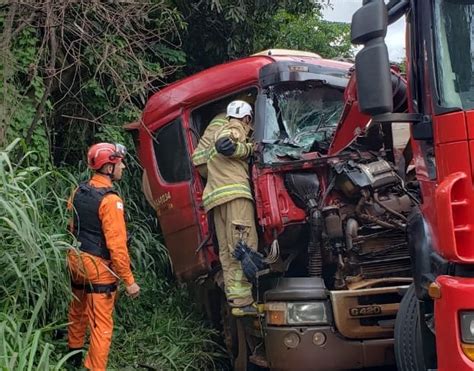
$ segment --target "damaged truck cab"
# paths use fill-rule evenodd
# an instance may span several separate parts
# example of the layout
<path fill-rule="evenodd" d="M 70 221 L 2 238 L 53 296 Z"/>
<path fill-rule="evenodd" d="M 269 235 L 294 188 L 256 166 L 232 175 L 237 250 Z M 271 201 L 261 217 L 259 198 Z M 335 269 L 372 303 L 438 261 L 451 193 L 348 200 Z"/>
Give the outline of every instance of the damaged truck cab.
<path fill-rule="evenodd" d="M 411 281 L 410 261 L 405 239 L 406 218 L 417 201 L 416 191 L 395 167 L 398 157 L 390 126 L 373 123 L 358 110 L 350 64 L 322 59 L 317 54 L 289 51 L 266 51 L 253 56 L 214 67 L 172 84 L 152 96 L 146 106 L 141 122 L 128 128 L 136 131 L 140 161 L 144 168 L 144 192 L 157 213 L 176 277 L 195 286 L 203 299 L 208 315 L 218 323 L 221 316 L 225 341 L 237 369 L 244 369 L 251 363 L 273 369 L 313 369 L 336 370 L 393 364 L 393 331 L 395 318 L 402 295 Z M 250 164 L 260 240 L 259 250 L 273 261 L 260 276 L 254 288 L 254 297 L 259 306 L 259 316 L 236 319 L 229 314 L 224 298 L 217 246 L 209 219 L 202 207 L 202 194 L 205 182 L 191 162 L 190 157 L 208 123 L 234 99 L 245 99 L 255 107 L 253 139 L 257 148 Z"/>

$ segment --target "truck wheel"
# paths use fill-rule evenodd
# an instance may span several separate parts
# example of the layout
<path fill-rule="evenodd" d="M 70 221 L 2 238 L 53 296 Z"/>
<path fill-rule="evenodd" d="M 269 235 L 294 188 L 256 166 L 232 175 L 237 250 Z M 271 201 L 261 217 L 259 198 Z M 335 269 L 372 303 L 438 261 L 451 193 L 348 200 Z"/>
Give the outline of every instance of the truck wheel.
<path fill-rule="evenodd" d="M 399 310 L 396 317 L 394 334 L 395 340 L 395 357 L 398 370 L 403 371 L 424 371 L 427 369 L 425 363 L 423 352 L 418 305 L 418 301 L 413 283 L 408 289 L 401 302 Z"/>

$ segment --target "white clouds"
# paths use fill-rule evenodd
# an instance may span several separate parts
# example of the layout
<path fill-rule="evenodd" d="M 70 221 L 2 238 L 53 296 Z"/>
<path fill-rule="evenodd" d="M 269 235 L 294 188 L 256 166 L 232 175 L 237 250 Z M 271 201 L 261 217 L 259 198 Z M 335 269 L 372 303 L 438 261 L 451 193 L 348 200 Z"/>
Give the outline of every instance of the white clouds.
<path fill-rule="evenodd" d="M 350 23 L 352 15 L 356 10 L 360 8 L 362 4 L 362 0 L 330 0 L 330 6 L 326 6 L 323 10 L 323 15 L 325 19 L 329 21 Z"/>
<path fill-rule="evenodd" d="M 390 59 L 392 60 L 399 61 L 405 56 L 405 19 L 401 18 L 396 22 L 389 26 L 386 38 L 386 42 L 388 47 Z"/>
<path fill-rule="evenodd" d="M 323 18 L 329 21 L 350 23 L 353 13 L 362 6 L 362 0 L 330 0 L 331 6 L 323 8 Z M 390 59 L 396 61 L 400 61 L 405 55 L 405 51 L 404 47 L 405 43 L 405 23 L 403 18 L 389 26 L 388 32 L 386 38 L 386 42 L 388 47 Z"/>

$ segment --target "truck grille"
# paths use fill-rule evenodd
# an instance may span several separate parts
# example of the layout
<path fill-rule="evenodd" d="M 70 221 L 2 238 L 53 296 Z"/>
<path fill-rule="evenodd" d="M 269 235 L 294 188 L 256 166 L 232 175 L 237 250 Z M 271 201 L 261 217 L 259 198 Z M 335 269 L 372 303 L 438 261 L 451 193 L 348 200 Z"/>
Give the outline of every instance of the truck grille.
<path fill-rule="evenodd" d="M 398 277 L 407 277 L 411 276 L 411 271 L 410 258 L 404 233 L 396 231 L 390 231 L 377 236 L 368 236 L 360 238 L 356 243 L 357 250 L 353 252 L 351 262 L 361 270 L 359 272 L 363 278 Z"/>
<path fill-rule="evenodd" d="M 351 290 L 331 291 L 330 293 L 335 325 L 338 330 L 344 337 L 354 339 L 389 338 L 393 337 L 394 324 L 397 311 L 402 297 L 408 286 L 392 286 L 390 287 L 372 288 L 356 290 Z"/>

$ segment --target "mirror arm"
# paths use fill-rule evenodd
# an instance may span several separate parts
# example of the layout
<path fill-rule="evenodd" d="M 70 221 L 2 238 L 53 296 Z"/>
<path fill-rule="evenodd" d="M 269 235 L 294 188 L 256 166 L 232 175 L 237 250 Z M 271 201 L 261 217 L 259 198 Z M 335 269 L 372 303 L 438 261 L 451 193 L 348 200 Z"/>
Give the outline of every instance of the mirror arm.
<path fill-rule="evenodd" d="M 410 5 L 410 0 L 391 0 L 388 5 L 387 3 L 388 17 L 388 23 L 391 24 L 395 22 L 405 14 Z"/>
<path fill-rule="evenodd" d="M 417 113 L 387 113 L 378 115 L 372 117 L 374 122 L 388 123 L 411 123 L 412 129 L 413 138 L 416 140 L 433 140 L 433 128 L 431 116 Z"/>
<path fill-rule="evenodd" d="M 424 115 L 417 113 L 386 113 L 382 114 L 373 116 L 373 121 L 384 123 L 390 122 L 395 123 L 417 123 L 422 121 Z"/>

